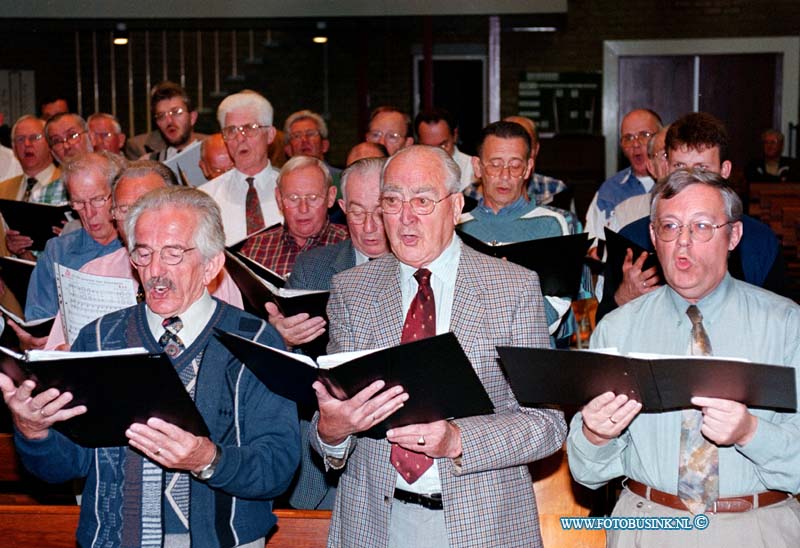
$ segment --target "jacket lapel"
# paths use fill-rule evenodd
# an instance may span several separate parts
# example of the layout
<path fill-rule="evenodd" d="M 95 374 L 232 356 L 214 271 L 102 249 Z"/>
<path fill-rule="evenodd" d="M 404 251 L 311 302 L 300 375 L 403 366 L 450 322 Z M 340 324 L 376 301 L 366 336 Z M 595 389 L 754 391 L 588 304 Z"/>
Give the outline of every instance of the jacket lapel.
<path fill-rule="evenodd" d="M 451 318 L 450 329 L 457 337 L 465 352 L 469 354 L 473 341 L 478 339 L 483 328 L 482 320 L 485 316 L 485 309 L 482 297 L 480 270 L 476 268 L 473 255 L 474 251 L 466 245 L 462 245 L 462 251 L 457 273 Z"/>
<path fill-rule="evenodd" d="M 370 323 L 373 328 L 375 342 L 377 347 L 390 346 L 395 346 L 400 344 L 404 312 L 402 308 L 402 301 L 399 278 L 400 272 L 399 262 L 394 256 L 390 255 L 378 260 L 388 262 L 385 268 L 375 269 L 376 274 L 370 284 L 373 289 L 369 293 L 375 297 L 370 306 Z"/>

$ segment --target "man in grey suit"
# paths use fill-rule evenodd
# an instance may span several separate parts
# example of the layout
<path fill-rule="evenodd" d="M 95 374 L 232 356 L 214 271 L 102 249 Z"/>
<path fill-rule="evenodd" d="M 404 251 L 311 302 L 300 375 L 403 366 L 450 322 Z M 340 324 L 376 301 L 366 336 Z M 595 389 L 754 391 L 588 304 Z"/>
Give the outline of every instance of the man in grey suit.
<path fill-rule="evenodd" d="M 332 245 L 309 250 L 298 257 L 288 281 L 285 287 L 296 289 L 329 290 L 333 275 L 385 254 L 388 250 L 385 234 L 379 211 L 380 177 L 386 158 L 370 158 L 355 162 L 343 172 L 341 179 L 343 198 L 339 200 L 340 207 L 345 212 L 351 239 Z M 335 498 L 338 473 L 326 474 L 318 455 L 312 453 L 308 442 L 302 445 L 302 461 L 288 502 L 296 509 L 331 509 Z M 325 318 L 311 317 L 304 313 L 284 318 L 274 303 L 267 303 L 266 307 L 271 321 L 289 346 L 307 343 L 323 334 L 326 328 Z M 301 434 L 307 434 L 309 422 L 301 419 Z"/>
<path fill-rule="evenodd" d="M 329 547 L 467 547 L 490 546 L 519 547 L 542 546 L 532 481 L 527 465 L 560 449 L 567 429 L 560 411 L 519 407 L 497 363 L 496 345 L 546 346 L 550 344 L 537 274 L 513 264 L 483 255 L 462 245 L 454 232 L 464 201 L 459 189 L 459 169 L 450 156 L 441 149 L 419 145 L 401 150 L 386 163 L 381 180 L 381 208 L 387 236 L 393 253 L 334 276 L 328 310 L 330 325 L 329 353 L 394 346 L 420 332 L 429 337 L 435 325 L 435 334 L 454 331 L 493 402 L 496 414 L 405 426 L 389 430 L 385 441 L 358 436 L 402 407 L 409 397 L 400 386 L 384 390 L 384 381 L 377 381 L 349 400 L 336 400 L 319 381 L 314 384 L 320 408 L 312 423 L 311 443 L 324 458 L 326 467 L 342 470 L 328 541 Z M 422 466 L 415 475 L 403 466 L 412 459 Z"/>

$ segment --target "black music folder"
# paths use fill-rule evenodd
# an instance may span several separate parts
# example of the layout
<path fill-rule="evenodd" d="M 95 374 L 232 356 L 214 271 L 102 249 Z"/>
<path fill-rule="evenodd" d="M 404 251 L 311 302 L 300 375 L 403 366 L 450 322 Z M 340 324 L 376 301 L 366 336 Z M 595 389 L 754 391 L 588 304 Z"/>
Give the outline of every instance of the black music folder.
<path fill-rule="evenodd" d="M 266 317 L 264 303 L 270 301 L 274 302 L 286 317 L 305 312 L 312 316 L 324 316 L 329 295 L 329 291 L 312 290 L 286 289 L 275 284 L 274 277 L 278 275 L 260 265 L 260 272 L 252 265 L 257 264 L 237 253 L 226 251 L 226 269 L 242 293 L 245 303 L 249 305 L 249 311 L 261 317 Z"/>
<path fill-rule="evenodd" d="M 605 274 L 607 277 L 612 276 L 615 283 L 606 287 L 618 287 L 622 281 L 622 268 L 628 247 L 633 251 L 633 261 L 636 261 L 643 252 L 648 252 L 648 257 L 644 260 L 643 271 L 656 266 L 659 276 L 663 281 L 663 276 L 660 264 L 655 253 L 644 248 L 629 239 L 606 227 L 604 227 L 607 254 L 606 261 L 607 267 Z"/>
<path fill-rule="evenodd" d="M 53 233 L 52 227 L 62 227 L 65 221 L 71 220 L 65 214 L 71 210 L 69 205 L 58 206 L 33 202 L 26 202 L 14 200 L 0 199 L 0 211 L 8 227 L 30 237 L 34 241 L 30 249 L 37 251 L 43 250 L 47 241 L 57 235 Z"/>
<path fill-rule="evenodd" d="M 694 396 L 716 397 L 741 402 L 749 406 L 786 411 L 796 411 L 795 368 L 705 357 L 631 357 L 594 352 L 508 347 L 497 347 L 501 362 L 513 391 L 521 405 L 530 406 L 547 403 L 561 405 L 582 405 L 604 392 L 623 393 L 642 403 L 644 412 L 656 412 L 693 407 L 690 400 Z"/>
<path fill-rule="evenodd" d="M 23 310 L 26 304 L 27 290 L 36 262 L 12 257 L 0 257 L 0 277 L 6 285 L 7 289 L 11 291 Z"/>
<path fill-rule="evenodd" d="M 81 352 L 29 351 L 22 355 L 1 347 L 0 368 L 18 384 L 29 377 L 37 384 L 35 394 L 55 386 L 62 392 L 70 391 L 74 397 L 67 407 L 86 405 L 88 411 L 67 421 L 56 423 L 53 427 L 78 444 L 87 447 L 110 447 L 127 445 L 126 430 L 133 422 L 144 423 L 151 417 L 158 417 L 198 436 L 209 436 L 208 428 L 169 360 L 165 354 L 149 354 L 143 348 L 117 351 Z"/>
<path fill-rule="evenodd" d="M 302 407 L 316 406 L 316 397 L 311 385 L 317 379 L 324 383 L 331 394 L 340 399 L 349 399 L 376 380 L 385 380 L 387 389 L 401 384 L 409 396 L 404 406 L 384 421 L 362 434 L 375 439 L 383 438 L 388 429 L 405 425 L 493 413 L 493 405 L 478 377 L 454 334 L 448 333 L 414 342 L 373 351 L 337 354 L 321 357 L 318 364 L 306 356 L 280 351 L 232 334 L 217 330 L 217 335 L 225 346 L 239 359 L 273 392 L 296 402 Z"/>
<path fill-rule="evenodd" d="M 584 259 L 589 247 L 588 235 L 585 233 L 513 243 L 492 245 L 461 231 L 457 230 L 459 236 L 465 244 L 482 253 L 499 258 L 503 258 L 534 271 L 538 274 L 543 295 L 563 297 L 575 297 L 579 292 L 583 271 Z"/>

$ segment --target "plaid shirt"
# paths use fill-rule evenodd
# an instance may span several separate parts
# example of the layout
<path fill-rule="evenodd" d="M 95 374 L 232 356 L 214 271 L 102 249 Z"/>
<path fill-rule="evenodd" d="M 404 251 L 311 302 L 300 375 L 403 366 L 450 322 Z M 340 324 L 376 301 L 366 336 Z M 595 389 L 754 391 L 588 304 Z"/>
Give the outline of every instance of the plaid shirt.
<path fill-rule="evenodd" d="M 310 249 L 334 244 L 347 239 L 349 235 L 346 226 L 337 224 L 326 223 L 320 233 L 307 239 L 302 248 L 282 225 L 257 234 L 248 239 L 241 249 L 241 253 L 263 265 L 282 276 L 286 276 L 290 273 L 299 254 Z"/>
<path fill-rule="evenodd" d="M 53 205 L 63 205 L 67 204 L 67 195 L 62 176 L 61 176 L 42 188 L 41 192 L 32 194 L 30 202 L 35 202 Z"/>

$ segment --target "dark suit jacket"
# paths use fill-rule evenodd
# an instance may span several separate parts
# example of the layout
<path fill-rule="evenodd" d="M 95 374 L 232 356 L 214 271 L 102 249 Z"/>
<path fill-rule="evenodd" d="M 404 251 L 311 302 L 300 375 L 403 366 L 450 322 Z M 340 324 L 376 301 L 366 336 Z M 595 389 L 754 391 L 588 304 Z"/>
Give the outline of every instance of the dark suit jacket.
<path fill-rule="evenodd" d="M 437 458 L 450 546 L 454 548 L 495 546 L 512 547 L 541 547 L 541 538 L 533 485 L 527 464 L 559 450 L 567 432 L 562 412 L 520 407 L 498 364 L 495 345 L 549 347 L 549 339 L 538 275 L 517 265 L 483 255 L 462 245 L 452 308 L 451 327 L 468 356 L 495 407 L 495 414 L 454 420 L 461 432 L 463 452 L 460 462 Z M 334 276 L 328 308 L 330 331 L 329 353 L 399 345 L 404 318 L 399 283 L 400 264 L 394 256 L 388 255 Z M 348 441 L 347 460 L 326 458 L 326 466 L 344 467 L 334 508 L 328 547 L 387 546 L 391 507 L 397 474 L 390 462 L 390 445 L 385 441 L 353 436 Z M 312 423 L 311 444 L 322 453 L 316 434 L 317 415 Z"/>
<path fill-rule="evenodd" d="M 321 290 L 329 290 L 334 275 L 355 266 L 355 251 L 351 240 L 347 239 L 336 244 L 312 249 L 300 254 L 297 259 L 285 287 L 296 289 Z"/>

